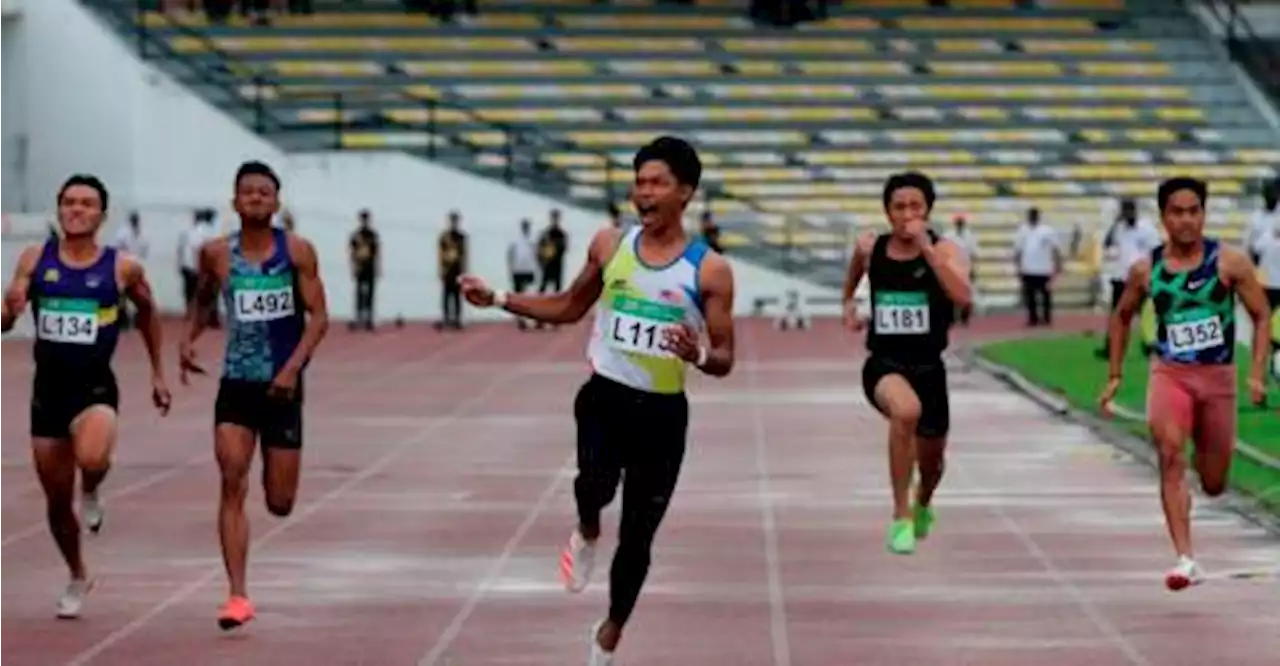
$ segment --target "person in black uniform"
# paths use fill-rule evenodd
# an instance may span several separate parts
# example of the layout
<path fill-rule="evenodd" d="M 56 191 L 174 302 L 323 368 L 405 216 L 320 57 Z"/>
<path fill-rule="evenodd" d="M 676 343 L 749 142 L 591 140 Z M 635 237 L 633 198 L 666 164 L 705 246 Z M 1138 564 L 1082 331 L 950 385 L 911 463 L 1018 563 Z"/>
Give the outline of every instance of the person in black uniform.
<path fill-rule="evenodd" d="M 943 353 L 957 308 L 970 307 L 972 296 L 969 267 L 963 251 L 953 241 L 942 239 L 927 226 L 935 198 L 934 184 L 928 177 L 915 171 L 893 175 L 884 185 L 883 204 L 892 229 L 889 233 L 868 232 L 859 238 L 844 286 L 844 323 L 857 331 L 864 325 L 856 310 L 854 292 L 865 274 L 870 279 L 870 326 L 866 340 L 870 355 L 863 368 L 863 387 L 870 402 L 889 419 L 889 457 L 894 499 L 893 519 L 887 535 L 887 549 L 896 554 L 913 554 L 916 540 L 926 538 L 934 521 L 931 498 L 943 475 L 945 442 L 949 427 L 949 401 Z M 913 508 L 909 499 L 911 480 L 918 464 L 921 480 Z"/>

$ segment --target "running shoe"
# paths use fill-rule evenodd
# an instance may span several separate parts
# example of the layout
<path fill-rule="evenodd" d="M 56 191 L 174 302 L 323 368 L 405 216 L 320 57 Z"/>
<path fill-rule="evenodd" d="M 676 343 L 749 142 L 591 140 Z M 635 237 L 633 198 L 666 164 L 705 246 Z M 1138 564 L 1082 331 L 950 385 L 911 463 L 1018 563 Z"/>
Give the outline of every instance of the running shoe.
<path fill-rule="evenodd" d="M 932 507 L 916 504 L 913 508 L 913 512 L 914 534 L 917 539 L 922 540 L 928 537 L 932 528 L 936 521 L 935 513 Z"/>
<path fill-rule="evenodd" d="M 57 603 L 57 617 L 61 619 L 73 619 L 78 618 L 85 598 L 94 585 L 93 580 L 73 579 L 67 586 Z"/>
<path fill-rule="evenodd" d="M 82 498 L 82 514 L 87 527 L 92 534 L 98 534 L 102 526 L 104 520 L 105 514 L 103 506 L 96 492 L 94 493 L 85 493 Z"/>
<path fill-rule="evenodd" d="M 916 544 L 916 538 L 914 522 L 910 517 L 905 519 L 897 519 L 892 522 L 887 532 L 887 549 L 894 554 L 907 555 L 914 553 Z"/>
<path fill-rule="evenodd" d="M 589 583 L 595 564 L 595 543 L 587 540 L 581 535 L 580 531 L 575 529 L 570 538 L 560 558 L 560 578 L 569 592 L 576 593 L 583 591 Z"/>
<path fill-rule="evenodd" d="M 243 596 L 232 596 L 219 608 L 218 623 L 223 630 L 231 630 L 249 622 L 255 618 L 254 606 L 248 598 Z"/>
<path fill-rule="evenodd" d="M 613 653 L 605 650 L 599 643 L 598 634 L 605 620 L 600 620 L 593 625 L 588 635 L 588 641 L 590 646 L 588 666 L 614 666 Z"/>
<path fill-rule="evenodd" d="M 1203 581 L 1203 575 L 1200 569 L 1193 559 L 1184 555 L 1179 557 L 1178 564 L 1166 573 L 1165 581 L 1168 589 L 1172 591 L 1179 591 L 1193 585 L 1196 585 Z"/>

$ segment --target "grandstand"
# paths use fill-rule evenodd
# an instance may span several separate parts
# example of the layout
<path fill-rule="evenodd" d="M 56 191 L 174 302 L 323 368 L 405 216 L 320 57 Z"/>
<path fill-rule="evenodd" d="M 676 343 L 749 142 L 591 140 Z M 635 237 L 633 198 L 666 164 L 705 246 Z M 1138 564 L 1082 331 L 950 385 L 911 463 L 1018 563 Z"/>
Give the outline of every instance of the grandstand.
<path fill-rule="evenodd" d="M 1217 233 L 1232 240 L 1251 209 L 1254 184 L 1277 173 L 1280 139 L 1202 24 L 1169 0 L 997 0 L 969 1 L 883 0 L 831 7 L 829 18 L 790 30 L 759 28 L 746 17 L 742 2 L 699 2 L 697 7 L 579 0 L 489 1 L 472 20 L 446 24 L 424 14 L 405 14 L 399 3 L 323 4 L 315 14 L 278 17 L 267 27 L 234 16 L 221 24 L 199 15 L 140 11 L 134 1 L 91 0 L 140 50 L 261 134 L 291 150 L 402 150 L 597 209 L 625 195 L 634 147 L 659 132 L 679 133 L 696 139 L 707 163 L 705 196 L 735 253 L 830 285 L 841 282 L 849 240 L 857 230 L 881 224 L 879 188 L 887 172 L 909 166 L 927 170 L 941 185 L 937 224 L 966 213 L 985 248 L 978 270 L 985 295 L 1012 299 L 1016 288 L 1008 256 L 1015 226 L 1033 204 L 1059 229 L 1094 229 L 1117 196 L 1149 197 L 1157 178 L 1189 172 L 1212 182 Z M 1062 286 L 1083 298 L 1084 279 Z"/>

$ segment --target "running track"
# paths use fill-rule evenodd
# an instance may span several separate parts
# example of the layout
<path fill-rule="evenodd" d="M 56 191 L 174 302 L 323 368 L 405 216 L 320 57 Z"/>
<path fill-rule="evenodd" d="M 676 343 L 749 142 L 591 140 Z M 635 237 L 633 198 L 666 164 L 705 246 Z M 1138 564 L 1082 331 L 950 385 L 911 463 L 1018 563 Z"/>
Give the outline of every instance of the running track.
<path fill-rule="evenodd" d="M 582 664 L 586 629 L 606 608 L 604 567 L 587 593 L 571 598 L 557 586 L 557 555 L 571 525 L 572 395 L 583 378 L 582 329 L 520 334 L 513 327 L 489 325 L 450 335 L 413 327 L 366 336 L 335 328 L 309 376 L 304 478 L 299 507 L 286 522 L 269 518 L 253 492 L 250 581 L 260 618 L 237 634 L 219 632 L 213 614 L 225 591 L 214 524 L 217 487 L 209 437 L 214 383 L 209 377 L 178 393 L 173 414 L 162 421 L 148 408 L 142 348 L 134 335 L 123 343 L 118 364 L 125 409 L 116 467 L 104 490 L 109 510 L 104 533 L 88 541 L 89 563 L 100 579 L 80 621 L 56 621 L 52 605 L 66 575 L 43 524 L 43 508 L 26 453 L 28 345 L 6 340 L 3 352 L 3 656 L 6 666 L 89 664 L 188 666 Z M 978 374 L 952 374 L 954 417 L 951 464 L 939 498 L 940 530 L 911 558 L 886 554 L 882 535 L 889 512 L 883 424 L 861 398 L 857 340 L 827 321 L 806 335 L 773 333 L 762 321 L 741 322 L 739 367 L 727 381 L 695 380 L 690 452 L 676 499 L 659 538 L 649 582 L 620 655 L 622 664 L 729 666 L 957 665 L 1272 665 L 1280 651 L 1280 585 L 1272 581 L 1220 579 L 1176 596 L 1163 590 L 1160 576 L 1170 560 L 1152 473 Z M 1201 508 L 1196 524 L 1201 560 L 1211 572 L 1276 566 L 1280 541 L 1228 514 Z M 986 320 L 964 337 L 1021 333 L 1014 321 Z M 218 350 L 212 339 L 202 346 L 207 359 Z"/>

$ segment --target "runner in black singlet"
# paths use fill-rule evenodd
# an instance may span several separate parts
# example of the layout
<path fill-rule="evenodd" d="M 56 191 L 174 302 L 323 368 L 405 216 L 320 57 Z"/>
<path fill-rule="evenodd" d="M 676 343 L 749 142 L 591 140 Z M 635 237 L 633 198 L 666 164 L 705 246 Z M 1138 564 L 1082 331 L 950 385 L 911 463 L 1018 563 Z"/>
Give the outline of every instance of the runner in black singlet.
<path fill-rule="evenodd" d="M 926 538 L 935 519 L 930 500 L 943 475 L 946 438 L 949 428 L 949 404 L 943 355 L 956 309 L 970 306 L 971 294 L 968 263 L 961 248 L 949 240 L 941 239 L 926 226 L 936 196 L 931 179 L 917 172 L 892 175 L 884 187 L 883 202 L 892 230 L 884 235 L 868 232 L 859 238 L 844 287 L 845 324 L 856 330 L 864 325 L 855 310 L 854 294 L 864 275 L 869 276 L 871 313 L 867 344 L 870 355 L 863 368 L 863 386 L 869 400 L 889 421 L 889 461 L 895 509 L 887 537 L 887 549 L 896 554 L 914 553 L 916 538 Z M 909 500 L 911 481 L 918 463 L 921 479 L 914 508 Z"/>
<path fill-rule="evenodd" d="M 103 513 L 97 492 L 109 469 L 117 431 L 118 390 L 111 363 L 118 339 L 122 292 L 138 307 L 137 324 L 148 349 L 152 370 L 153 401 L 162 414 L 167 413 L 171 399 L 161 367 L 161 328 L 142 264 L 115 249 L 98 245 L 96 236 L 106 216 L 108 192 L 95 176 L 75 175 L 64 183 L 57 198 L 60 236 L 24 250 L 3 303 L 3 331 L 9 332 L 30 301 L 35 321 L 35 374 L 32 391 L 30 423 L 34 461 L 47 501 L 47 520 L 73 578 L 58 602 L 57 613 L 60 618 L 76 618 L 91 584 L 81 552 L 80 529 L 73 507 L 77 468 L 82 472 L 84 520 L 95 534 L 101 528 Z"/>

